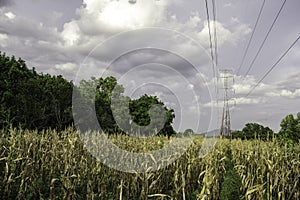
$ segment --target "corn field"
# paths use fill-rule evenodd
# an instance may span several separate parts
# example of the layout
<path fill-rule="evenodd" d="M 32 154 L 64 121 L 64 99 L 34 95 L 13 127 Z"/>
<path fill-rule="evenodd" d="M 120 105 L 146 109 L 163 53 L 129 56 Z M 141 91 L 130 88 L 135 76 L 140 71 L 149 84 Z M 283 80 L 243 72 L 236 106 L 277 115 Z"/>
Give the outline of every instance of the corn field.
<path fill-rule="evenodd" d="M 283 145 L 276 140 L 265 142 L 257 140 L 249 141 L 223 139 L 218 141 L 212 151 L 203 158 L 199 158 L 199 150 L 205 138 L 196 135 L 192 144 L 189 148 L 180 158 L 168 166 L 157 171 L 145 173 L 126 173 L 115 170 L 104 165 L 91 155 L 85 148 L 76 131 L 70 128 L 62 132 L 57 132 L 53 130 L 47 130 L 40 132 L 13 129 L 0 132 L 0 198 L 5 199 L 101 199 L 105 200 L 166 199 L 182 200 L 229 199 L 300 199 L 300 145 L 289 146 Z M 168 137 L 158 136 L 142 139 L 121 135 L 110 136 L 111 141 L 121 148 L 134 152 L 146 152 L 159 149 L 168 144 L 170 140 Z M 237 197 L 231 197 L 233 188 L 236 187 Z M 236 174 L 236 180 L 232 186 L 231 174 Z"/>

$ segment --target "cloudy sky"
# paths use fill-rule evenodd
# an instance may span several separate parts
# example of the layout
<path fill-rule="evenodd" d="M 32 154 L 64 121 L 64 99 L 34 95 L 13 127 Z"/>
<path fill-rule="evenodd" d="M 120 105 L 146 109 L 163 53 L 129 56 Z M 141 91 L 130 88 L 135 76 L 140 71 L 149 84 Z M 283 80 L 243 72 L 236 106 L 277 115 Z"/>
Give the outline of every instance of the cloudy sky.
<path fill-rule="evenodd" d="M 0 51 L 23 58 L 29 67 L 35 67 L 37 71 L 52 74 L 61 74 L 66 78 L 75 82 L 94 76 L 103 76 L 114 75 L 125 87 L 125 94 L 134 98 L 146 93 L 158 96 L 176 112 L 175 127 L 177 131 L 192 128 L 198 132 L 219 128 L 223 90 L 222 82 L 224 74 L 217 70 L 231 69 L 228 80 L 230 87 L 232 129 L 239 129 L 249 122 L 257 122 L 278 131 L 281 119 L 288 114 L 299 112 L 300 88 L 300 41 L 296 43 L 286 56 L 250 95 L 246 96 L 249 92 L 287 49 L 300 36 L 300 0 L 287 0 L 262 49 L 247 76 L 245 75 L 284 0 L 266 0 L 250 46 L 240 70 L 238 71 L 249 40 L 251 36 L 263 0 L 216 0 L 216 22 L 211 21 L 212 36 L 215 24 L 217 45 L 218 65 L 213 68 L 210 52 L 209 31 L 204 0 L 138 0 L 134 5 L 125 0 L 29 0 L 25 1 L 9 0 L 0 0 Z M 208 7 L 212 21 L 212 1 L 208 0 Z"/>

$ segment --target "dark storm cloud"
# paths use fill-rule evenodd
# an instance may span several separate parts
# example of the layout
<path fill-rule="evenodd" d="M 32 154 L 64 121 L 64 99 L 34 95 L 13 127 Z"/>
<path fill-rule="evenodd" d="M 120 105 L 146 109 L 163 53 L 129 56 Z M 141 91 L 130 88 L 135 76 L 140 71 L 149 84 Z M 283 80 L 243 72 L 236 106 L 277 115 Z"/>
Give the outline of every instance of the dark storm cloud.
<path fill-rule="evenodd" d="M 133 68 L 131 67 L 140 66 L 149 63 L 155 63 L 167 66 L 173 69 L 187 78 L 195 74 L 195 69 L 193 65 L 183 58 L 170 52 L 163 50 L 157 49 L 153 49 L 145 48 L 147 49 L 142 49 L 133 51 L 127 54 L 120 57 L 116 60 L 110 65 L 110 69 L 119 73 L 122 74 L 126 73 L 129 70 Z"/>
<path fill-rule="evenodd" d="M 0 34 L 8 34 L 8 32 L 0 27 Z"/>
<path fill-rule="evenodd" d="M 15 3 L 11 0 L 0 0 L 0 7 L 4 7 L 13 5 Z"/>

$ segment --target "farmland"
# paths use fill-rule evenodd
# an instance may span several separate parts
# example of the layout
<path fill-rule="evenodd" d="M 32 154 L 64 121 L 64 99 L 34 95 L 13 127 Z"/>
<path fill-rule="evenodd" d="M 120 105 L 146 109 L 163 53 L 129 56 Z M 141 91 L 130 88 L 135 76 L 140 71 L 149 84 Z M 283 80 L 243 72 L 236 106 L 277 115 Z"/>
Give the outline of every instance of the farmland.
<path fill-rule="evenodd" d="M 282 144 L 278 140 L 262 141 L 258 140 L 222 139 L 218 140 L 213 149 L 204 157 L 199 157 L 199 151 L 205 137 L 195 136 L 192 144 L 186 152 L 177 160 L 166 167 L 156 171 L 144 173 L 126 173 L 110 168 L 98 161 L 87 151 L 75 130 L 69 129 L 59 132 L 52 130 L 46 130 L 42 132 L 13 129 L 0 131 L 0 196 L 4 199 L 131 199 L 185 199 L 189 200 L 196 199 L 300 199 L 300 193 L 300 147 L 299 143 L 292 145 Z M 147 152 L 159 149 L 168 144 L 172 139 L 165 136 L 155 136 L 147 138 L 141 145 L 141 139 L 122 135 L 112 135 L 108 138 L 116 145 L 125 150 L 135 152 Z M 114 155 L 108 155 L 113 159 Z"/>
<path fill-rule="evenodd" d="M 208 0 L 201 1 L 165 0 L 122 0 L 28 1 L 0 0 L 0 200 L 62 199 L 67 200 L 267 200 L 300 200 L 300 34 L 300 0 L 268 1 L 264 0 L 240 1 L 228 0 L 224 1 Z"/>

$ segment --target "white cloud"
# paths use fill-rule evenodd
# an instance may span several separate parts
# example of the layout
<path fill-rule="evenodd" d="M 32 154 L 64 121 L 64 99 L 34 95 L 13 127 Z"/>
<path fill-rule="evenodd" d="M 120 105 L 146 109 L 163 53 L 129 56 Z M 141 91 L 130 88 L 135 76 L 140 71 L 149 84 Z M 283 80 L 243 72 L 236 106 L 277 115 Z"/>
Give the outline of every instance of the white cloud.
<path fill-rule="evenodd" d="M 251 105 L 264 103 L 266 102 L 266 98 L 262 97 L 256 98 L 239 97 L 237 98 L 233 98 L 228 101 L 230 107 L 234 107 L 238 105 Z M 222 108 L 224 105 L 223 101 L 212 101 L 205 104 L 204 103 L 204 107 L 209 107 Z"/>
<path fill-rule="evenodd" d="M 240 40 L 241 40 L 247 35 L 251 32 L 251 30 L 248 26 L 244 24 L 239 24 L 241 25 L 236 26 L 232 32 L 230 39 L 230 43 L 231 42 L 236 45 L 237 45 Z"/>
<path fill-rule="evenodd" d="M 243 105 L 252 104 L 257 104 L 264 103 L 266 101 L 265 98 L 262 97 L 258 98 L 251 98 L 241 97 L 239 98 L 234 98 L 233 97 L 232 102 L 237 105 L 245 104 Z"/>
<path fill-rule="evenodd" d="M 188 84 L 187 87 L 189 90 L 193 90 L 194 89 L 194 85 L 192 84 Z"/>
<path fill-rule="evenodd" d="M 236 45 L 239 40 L 240 40 L 251 32 L 251 30 L 247 25 L 239 23 L 233 28 L 230 30 L 231 29 L 225 27 L 224 24 L 223 24 L 216 20 L 215 25 L 216 23 L 217 36 L 217 40 L 219 47 L 228 42 Z M 204 26 L 202 30 L 196 34 L 196 38 L 198 38 L 201 43 L 206 47 L 209 47 L 209 42 L 210 40 L 209 35 L 209 31 L 208 22 L 204 20 L 203 25 Z M 211 27 L 213 27 L 214 22 L 212 21 L 210 22 Z M 214 35 L 212 32 L 212 38 L 214 41 Z"/>
<path fill-rule="evenodd" d="M 8 36 L 9 35 L 0 33 L 0 46 L 2 47 L 6 47 L 7 45 Z"/>
<path fill-rule="evenodd" d="M 183 22 L 178 20 L 176 15 L 169 10 L 169 6 L 183 2 L 180 0 L 175 1 L 171 0 L 157 1 L 140 0 L 135 4 L 129 4 L 128 1 L 118 1 L 104 0 L 100 1 L 96 0 L 83 0 L 84 5 L 76 11 L 80 19 L 70 21 L 64 25 L 64 29 L 62 35 L 67 46 L 75 45 L 79 49 L 91 47 L 92 50 L 92 43 L 99 43 L 117 33 L 130 30 L 133 30 L 145 27 L 160 27 L 167 28 L 181 32 L 193 38 L 206 48 L 209 48 L 208 37 L 208 25 L 205 21 L 201 24 L 202 21 L 198 12 L 191 12 L 187 21 Z M 230 30 L 221 23 L 216 20 L 216 24 L 218 33 L 218 43 L 219 47 L 226 42 L 236 43 L 241 38 L 249 33 L 248 27 L 240 23 L 237 23 L 236 27 Z M 194 45 L 190 42 L 181 42 L 179 46 L 177 41 L 177 44 L 170 44 L 175 50 L 179 49 L 190 54 L 197 54 Z M 169 41 L 167 38 L 165 42 Z"/>
<path fill-rule="evenodd" d="M 187 20 L 186 26 L 188 26 L 192 28 L 198 28 L 199 24 L 200 24 L 201 20 L 200 16 L 198 12 L 192 12 L 190 16 L 188 22 Z"/>
<path fill-rule="evenodd" d="M 81 7 L 77 12 L 80 16 L 80 18 L 77 22 L 83 33 L 89 34 L 110 33 L 116 33 L 122 31 L 130 30 L 138 28 L 147 27 L 156 25 L 162 21 L 164 17 L 164 13 L 166 6 L 170 4 L 173 1 L 168 0 L 158 4 L 154 1 L 143 0 L 137 1 L 137 3 L 132 5 L 127 2 L 129 1 L 118 1 L 104 0 L 100 1 L 96 0 L 84 0 L 83 3 L 85 6 Z"/>
<path fill-rule="evenodd" d="M 143 10 L 144 6 L 142 8 L 141 4 L 137 3 L 137 5 L 131 5 L 126 2 L 119 2 L 115 1 L 111 3 L 106 5 L 103 9 L 101 13 L 99 13 L 99 20 L 103 21 L 103 23 L 113 28 L 122 29 L 132 29 L 136 28 L 143 27 L 148 24 L 149 25 L 150 24 L 151 26 L 150 13 L 152 9 L 144 9 Z"/>
<path fill-rule="evenodd" d="M 71 45 L 70 46 L 77 44 L 78 41 L 80 37 L 80 31 L 78 25 L 78 24 L 73 21 L 73 22 L 68 23 L 64 25 L 64 29 L 62 33 L 62 36 L 67 45 Z"/>
<path fill-rule="evenodd" d="M 204 104 L 203 107 L 211 108 L 212 107 L 219 108 L 223 107 L 223 103 L 220 101 L 211 101 L 209 102 Z"/>
<path fill-rule="evenodd" d="M 261 83 L 253 90 L 251 94 L 252 96 L 277 97 L 295 98 L 300 97 L 300 93 L 299 74 L 295 74 L 291 76 L 290 76 L 286 79 L 278 82 L 272 83 L 274 84 Z M 242 95 L 247 94 L 257 85 L 257 80 L 253 77 L 255 76 L 248 76 L 244 77 L 240 76 L 235 76 L 235 84 L 233 85 L 233 89 L 234 89 L 236 94 L 238 95 Z"/>
<path fill-rule="evenodd" d="M 275 92 L 271 92 L 267 93 L 268 96 L 275 97 L 279 97 L 294 98 L 300 97 L 300 89 L 297 89 L 293 91 L 285 89 L 280 91 Z"/>
<path fill-rule="evenodd" d="M 11 12 L 7 12 L 6 14 L 5 12 L 5 16 L 9 19 L 11 20 L 15 19 L 16 15 L 15 14 Z"/>
<path fill-rule="evenodd" d="M 249 75 L 245 77 L 241 76 L 234 76 L 235 82 L 234 86 L 233 84 L 233 89 L 234 89 L 236 94 L 239 95 L 248 94 L 256 85 L 255 91 L 252 91 L 252 94 L 260 95 L 264 95 L 268 92 L 276 89 L 276 86 L 263 83 L 260 83 L 257 87 L 257 81 L 254 76 L 251 76 Z"/>
<path fill-rule="evenodd" d="M 77 69 L 78 69 L 78 65 L 77 64 L 68 62 L 69 63 L 60 64 L 56 64 L 55 67 L 56 69 L 64 71 L 71 71 L 71 72 Z"/>

